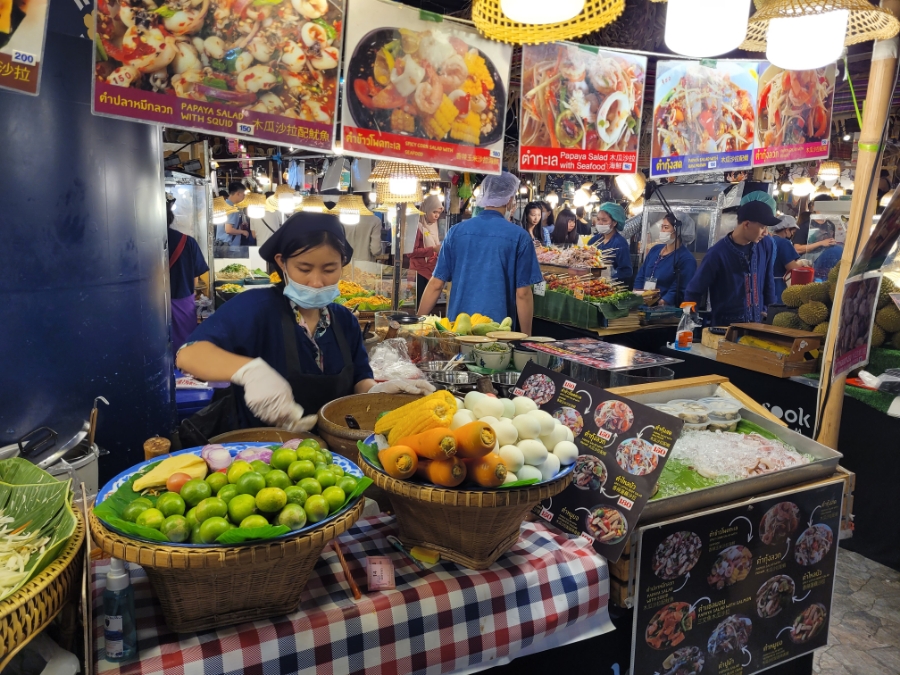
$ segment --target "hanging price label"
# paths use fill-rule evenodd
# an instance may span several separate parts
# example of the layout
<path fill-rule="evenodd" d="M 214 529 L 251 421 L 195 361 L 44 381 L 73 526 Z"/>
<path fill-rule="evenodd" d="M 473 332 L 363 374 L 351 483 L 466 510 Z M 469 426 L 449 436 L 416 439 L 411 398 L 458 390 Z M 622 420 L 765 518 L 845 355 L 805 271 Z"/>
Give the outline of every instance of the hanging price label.
<path fill-rule="evenodd" d="M 545 295 L 546 289 L 546 282 L 541 282 L 533 285 L 533 291 L 534 295 L 542 297 Z"/>

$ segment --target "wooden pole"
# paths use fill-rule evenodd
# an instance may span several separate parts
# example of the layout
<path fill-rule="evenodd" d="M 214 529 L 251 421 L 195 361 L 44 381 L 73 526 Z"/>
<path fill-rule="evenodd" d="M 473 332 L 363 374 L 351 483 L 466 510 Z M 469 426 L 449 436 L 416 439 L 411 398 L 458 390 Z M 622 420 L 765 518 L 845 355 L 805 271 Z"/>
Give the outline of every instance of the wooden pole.
<path fill-rule="evenodd" d="M 835 329 L 829 331 L 823 357 L 818 401 L 816 441 L 837 450 L 846 378 L 845 374 L 832 380 L 831 376 L 834 360 L 844 287 L 855 257 L 868 240 L 872 221 L 877 204 L 877 184 L 880 173 L 882 136 L 886 119 L 889 114 L 896 75 L 898 45 L 900 40 L 896 37 L 889 40 L 875 41 L 870 69 L 870 78 L 864 106 L 862 127 L 858 147 L 858 156 L 854 181 L 855 185 L 847 231 L 831 316 L 829 323 Z M 900 18 L 900 0 L 881 0 L 881 6 Z M 872 189 L 867 189 L 870 181 L 874 182 Z"/>

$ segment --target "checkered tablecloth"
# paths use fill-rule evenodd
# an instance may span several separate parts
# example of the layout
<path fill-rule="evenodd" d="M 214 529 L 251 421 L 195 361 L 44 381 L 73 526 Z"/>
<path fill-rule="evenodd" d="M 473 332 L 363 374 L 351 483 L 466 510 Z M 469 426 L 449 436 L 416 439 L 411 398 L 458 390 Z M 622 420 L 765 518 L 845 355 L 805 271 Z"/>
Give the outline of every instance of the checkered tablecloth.
<path fill-rule="evenodd" d="M 385 537 L 396 532 L 395 519 L 384 515 L 361 520 L 339 539 L 350 569 L 364 595 L 360 601 L 353 601 L 335 552 L 329 545 L 322 554 L 294 614 L 197 633 L 177 634 L 168 629 L 143 569 L 129 564 L 136 601 L 139 659 L 118 665 L 105 661 L 102 600 L 109 560 L 93 563 L 95 672 L 134 675 L 230 674 L 249 673 L 336 675 L 367 672 L 388 674 L 473 672 L 506 662 L 520 654 L 542 650 L 541 641 L 551 646 L 580 638 L 564 637 L 588 629 L 596 634 L 612 629 L 607 612 L 609 590 L 608 567 L 584 539 L 572 539 L 539 523 L 524 523 L 518 544 L 486 571 L 473 571 L 442 561 L 424 573 L 389 545 Z M 364 558 L 375 555 L 392 557 L 396 572 L 396 590 L 366 593 Z"/>

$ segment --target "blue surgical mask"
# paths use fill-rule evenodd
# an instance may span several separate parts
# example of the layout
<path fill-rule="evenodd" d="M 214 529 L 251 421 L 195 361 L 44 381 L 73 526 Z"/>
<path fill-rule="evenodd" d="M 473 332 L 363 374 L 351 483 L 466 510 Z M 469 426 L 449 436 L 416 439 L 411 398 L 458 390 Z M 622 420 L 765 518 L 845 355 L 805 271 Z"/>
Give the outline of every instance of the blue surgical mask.
<path fill-rule="evenodd" d="M 286 272 L 282 271 L 285 277 L 286 284 L 283 292 L 286 297 L 300 307 L 304 309 L 320 309 L 326 306 L 335 300 L 339 295 L 339 288 L 337 284 L 319 288 L 315 288 L 297 283 L 290 279 Z"/>

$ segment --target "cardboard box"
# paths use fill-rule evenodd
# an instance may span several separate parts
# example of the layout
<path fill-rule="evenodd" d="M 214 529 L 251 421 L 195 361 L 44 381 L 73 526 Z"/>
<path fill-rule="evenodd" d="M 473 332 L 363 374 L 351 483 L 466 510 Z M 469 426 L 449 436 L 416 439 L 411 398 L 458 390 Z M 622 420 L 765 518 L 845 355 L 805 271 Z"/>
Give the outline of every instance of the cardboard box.
<path fill-rule="evenodd" d="M 820 349 L 824 336 L 812 332 L 778 327 L 757 323 L 738 323 L 730 326 L 724 340 L 719 342 L 717 353 L 717 361 L 782 378 L 819 371 L 819 358 L 806 358 L 809 352 Z M 738 343 L 742 337 L 749 337 L 775 344 L 785 349 L 786 353 L 781 353 L 754 346 Z"/>

